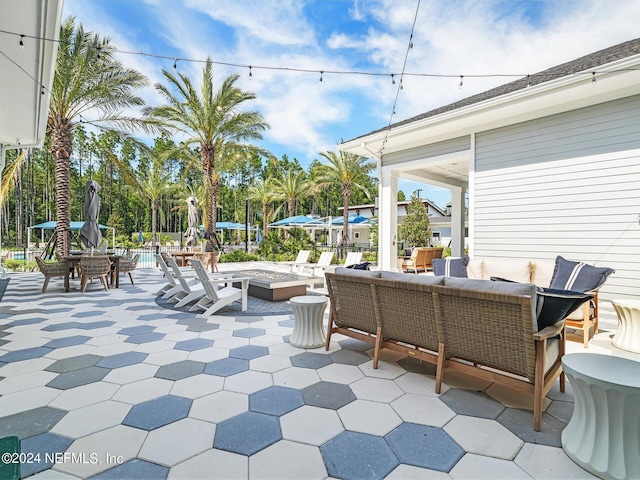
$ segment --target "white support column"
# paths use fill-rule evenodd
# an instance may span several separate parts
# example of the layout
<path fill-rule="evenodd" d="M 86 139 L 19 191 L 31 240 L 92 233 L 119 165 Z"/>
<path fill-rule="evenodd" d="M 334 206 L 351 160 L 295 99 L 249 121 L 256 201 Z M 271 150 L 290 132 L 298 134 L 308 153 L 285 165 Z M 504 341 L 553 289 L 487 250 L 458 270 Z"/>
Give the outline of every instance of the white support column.
<path fill-rule="evenodd" d="M 2 171 L 4 170 L 6 158 L 5 157 L 6 150 L 4 145 L 0 144 L 0 184 L 2 181 Z M 0 278 L 7 278 L 7 271 L 4 266 L 0 264 Z M 2 231 L 1 214 L 0 217 L 0 251 L 2 248 Z"/>
<path fill-rule="evenodd" d="M 452 187 L 451 190 L 452 205 L 451 228 L 451 241 L 452 257 L 459 257 L 464 256 L 465 226 L 465 199 L 466 189 L 457 187 Z"/>
<path fill-rule="evenodd" d="M 379 244 L 378 249 L 378 264 L 381 270 L 397 271 L 397 204 L 398 182 L 398 172 L 388 169 L 381 169 L 379 191 L 379 197 L 378 240 Z"/>

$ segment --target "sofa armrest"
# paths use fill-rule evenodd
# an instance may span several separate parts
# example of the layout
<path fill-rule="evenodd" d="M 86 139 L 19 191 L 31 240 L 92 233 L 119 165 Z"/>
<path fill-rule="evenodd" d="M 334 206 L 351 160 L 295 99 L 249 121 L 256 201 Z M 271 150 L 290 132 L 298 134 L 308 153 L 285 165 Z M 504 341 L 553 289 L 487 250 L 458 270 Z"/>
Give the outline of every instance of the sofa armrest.
<path fill-rule="evenodd" d="M 553 325 L 546 327 L 538 332 L 533 334 L 533 339 L 536 341 L 540 341 L 549 339 L 554 337 L 562 332 L 564 328 L 564 321 L 561 321 Z"/>

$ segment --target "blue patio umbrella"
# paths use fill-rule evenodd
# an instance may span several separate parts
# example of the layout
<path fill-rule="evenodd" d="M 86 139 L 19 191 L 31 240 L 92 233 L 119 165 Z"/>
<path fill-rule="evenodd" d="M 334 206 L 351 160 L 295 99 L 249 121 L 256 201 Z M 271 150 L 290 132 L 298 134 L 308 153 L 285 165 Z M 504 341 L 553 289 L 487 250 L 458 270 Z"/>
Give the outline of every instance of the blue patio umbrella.
<path fill-rule="evenodd" d="M 270 226 L 281 227 L 302 225 L 316 221 L 312 218 L 307 216 L 301 215 L 290 217 L 271 223 Z"/>
<path fill-rule="evenodd" d="M 350 224 L 358 224 L 363 223 L 367 221 L 367 218 L 364 217 L 356 214 L 352 214 L 348 216 L 347 223 Z M 344 220 L 343 217 L 338 217 L 334 219 L 333 219 L 331 223 L 333 225 L 342 225 Z"/>

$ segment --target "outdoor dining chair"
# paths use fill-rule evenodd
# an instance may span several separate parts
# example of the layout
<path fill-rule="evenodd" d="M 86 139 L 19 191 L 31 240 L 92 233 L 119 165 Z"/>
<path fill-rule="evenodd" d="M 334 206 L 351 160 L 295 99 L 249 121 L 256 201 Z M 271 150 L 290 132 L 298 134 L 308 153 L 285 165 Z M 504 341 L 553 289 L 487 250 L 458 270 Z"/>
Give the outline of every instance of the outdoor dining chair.
<path fill-rule="evenodd" d="M 44 283 L 41 292 L 45 294 L 49 282 L 52 277 L 57 277 L 64 278 L 64 276 L 68 274 L 69 267 L 66 262 L 60 262 L 48 263 L 43 260 L 40 256 L 35 256 L 36 261 L 41 272 L 45 277 Z"/>
<path fill-rule="evenodd" d="M 133 276 L 132 278 L 132 273 L 136 268 L 141 254 L 137 254 L 132 257 L 122 257 L 119 261 L 119 267 L 120 273 L 128 273 L 132 285 L 134 285 Z"/>
<path fill-rule="evenodd" d="M 79 264 L 81 284 L 81 290 L 84 294 L 87 285 L 90 279 L 99 278 L 106 292 L 108 290 L 108 277 L 111 272 L 111 262 L 107 256 L 103 255 L 84 255 L 80 260 Z"/>

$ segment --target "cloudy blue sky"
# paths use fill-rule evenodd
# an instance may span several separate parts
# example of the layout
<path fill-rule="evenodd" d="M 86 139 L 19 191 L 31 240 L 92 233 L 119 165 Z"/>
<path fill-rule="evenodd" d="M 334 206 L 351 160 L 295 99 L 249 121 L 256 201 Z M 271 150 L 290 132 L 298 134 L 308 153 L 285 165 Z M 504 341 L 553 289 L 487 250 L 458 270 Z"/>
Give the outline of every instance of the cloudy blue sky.
<path fill-rule="evenodd" d="M 640 0 L 420 0 L 411 50 L 406 63 L 406 72 L 451 75 L 444 78 L 406 76 L 400 93 L 390 74 L 401 72 L 419 0 L 65 0 L 64 16 L 73 15 L 88 29 L 110 37 L 117 50 L 167 56 L 169 60 L 130 54 L 119 54 L 120 61 L 145 73 L 153 83 L 162 81 L 162 69 L 173 70 L 173 58 L 198 60 L 178 60 L 177 69 L 196 79 L 201 78 L 202 62 L 208 57 L 217 62 L 253 66 L 251 79 L 247 67 L 216 65 L 213 73 L 219 80 L 233 72 L 241 74 L 240 86 L 258 94 L 253 107 L 261 111 L 271 126 L 261 145 L 277 156 L 296 157 L 305 168 L 320 152 L 335 148 L 335 144 L 388 125 L 397 93 L 394 121 L 399 121 L 509 81 L 639 36 Z M 399 187 L 407 193 L 422 187 L 422 195 L 443 206 L 449 201 L 447 190 L 402 181 Z M 324 74 L 321 83 L 319 71 L 335 71 L 387 73 L 382 76 Z M 162 100 L 151 86 L 141 94 L 150 105 Z M 312 73 L 265 69 L 258 67 L 305 69 Z M 479 79 L 471 75 L 496 75 Z M 465 77 L 460 89 L 460 75 Z"/>

